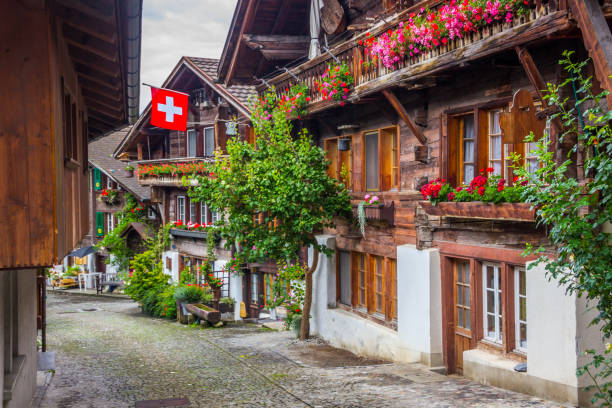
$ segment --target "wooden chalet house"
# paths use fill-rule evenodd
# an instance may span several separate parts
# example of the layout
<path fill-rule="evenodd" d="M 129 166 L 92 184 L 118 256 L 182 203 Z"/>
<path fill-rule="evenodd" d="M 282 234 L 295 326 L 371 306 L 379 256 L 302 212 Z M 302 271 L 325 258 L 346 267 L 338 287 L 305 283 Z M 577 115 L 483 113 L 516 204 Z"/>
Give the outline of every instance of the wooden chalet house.
<path fill-rule="evenodd" d="M 129 194 L 142 205 L 141 210 L 152 227 L 160 223 L 159 210 L 156 205 L 151 205 L 151 187 L 141 185 L 133 171 L 126 170 L 126 163 L 111 156 L 117 147 L 125 138 L 131 127 L 126 127 L 120 130 L 108 134 L 89 143 L 88 148 L 88 158 L 90 169 L 89 179 L 90 217 L 90 229 L 87 244 L 95 245 L 119 225 L 118 213 L 124 208 L 126 201 L 126 195 Z M 88 271 L 97 272 L 116 272 L 116 268 L 111 264 L 108 253 L 101 251 L 89 255 L 88 262 Z M 147 234 L 148 227 L 141 223 L 127 228 L 122 234 L 126 234 L 126 240 L 131 248 L 138 251 L 144 238 L 141 234 Z"/>
<path fill-rule="evenodd" d="M 598 331 L 588 327 L 591 317 L 583 300 L 568 295 L 554 282 L 547 282 L 543 268 L 526 271 L 527 260 L 521 256 L 526 242 L 547 244 L 545 233 L 535 225 L 533 213 L 526 206 L 453 203 L 432 207 L 423 201 L 419 189 L 429 181 L 442 177 L 457 186 L 470 181 L 484 167 L 512 181 L 506 157 L 512 151 L 525 154 L 525 166 L 539 166 L 528 154 L 532 147 L 522 142 L 524 135 L 502 133 L 499 116 L 508 111 L 517 92 L 543 111 L 542 92 L 546 81 L 559 82 L 565 78 L 557 62 L 565 49 L 576 50 L 576 58 L 594 60 L 588 67 L 598 80 L 596 86 L 611 90 L 609 2 L 562 0 L 520 2 L 524 13 L 493 19 L 475 31 L 435 45 L 431 49 L 385 61 L 382 55 L 375 60 L 368 45 L 407 25 L 416 13 L 437 13 L 444 1 L 274 0 L 239 0 L 219 66 L 219 79 L 227 85 L 253 84 L 261 94 L 271 84 L 281 91 L 297 83 L 310 87 L 308 113 L 297 125 L 307 127 L 318 145 L 327 151 L 330 174 L 349 186 L 355 207 L 367 194 L 380 197 L 380 204 L 366 209 L 367 224 L 365 237 L 344 222 L 320 236 L 319 240 L 337 249 L 334 257 L 321 259 L 315 278 L 312 331 L 333 343 L 360 354 L 445 367 L 448 373 L 459 372 L 476 380 L 522 392 L 577 404 L 588 400 L 584 378 L 574 375 L 586 348 L 598 346 Z M 325 98 L 318 90 L 328 68 L 344 63 L 355 84 L 338 100 Z M 559 143 L 557 128 L 545 129 L 560 159 L 570 146 Z M 518 363 L 527 363 L 526 373 L 513 370 Z"/>
<path fill-rule="evenodd" d="M 252 86 L 238 85 L 227 87 L 217 83 L 217 72 L 218 60 L 208 58 L 182 57 L 161 87 L 189 93 L 189 106 L 187 132 L 165 130 L 150 125 L 150 103 L 114 153 L 114 157 L 134 166 L 139 184 L 151 189 L 151 202 L 158 208 L 163 223 L 179 221 L 183 224 L 206 224 L 216 221 L 222 214 L 210 210 L 205 203 L 191 201 L 187 193 L 187 188 L 182 185 L 183 171 L 155 173 L 158 169 L 178 168 L 182 166 L 194 166 L 191 168 L 203 168 L 214 160 L 215 149 L 224 151 L 228 137 L 237 136 L 250 140 L 252 134 L 247 99 L 256 92 Z M 181 273 L 185 268 L 197 268 L 207 261 L 206 231 L 171 229 L 172 248 L 163 255 L 164 271 L 178 281 Z M 229 274 L 221 270 L 231 253 L 223 249 L 223 243 L 219 243 L 215 251 L 216 260 L 211 267 L 225 282 L 221 296 L 230 296 L 236 299 L 239 306 L 242 294 L 241 283 L 231 283 Z M 203 170 L 201 174 L 209 174 Z"/>
<path fill-rule="evenodd" d="M 126 125 L 137 118 L 139 95 L 141 0 L 109 1 L 58 0 L 54 1 L 26 0 L 5 0 L 0 3 L 0 73 L 3 80 L 0 103 L 0 170 L 3 176 L 0 182 L 0 343 L 0 386 L 3 408 L 17 408 L 28 407 L 36 389 L 37 345 L 37 275 L 44 275 L 44 268 L 55 265 L 82 240 L 89 230 L 87 140 Z"/>

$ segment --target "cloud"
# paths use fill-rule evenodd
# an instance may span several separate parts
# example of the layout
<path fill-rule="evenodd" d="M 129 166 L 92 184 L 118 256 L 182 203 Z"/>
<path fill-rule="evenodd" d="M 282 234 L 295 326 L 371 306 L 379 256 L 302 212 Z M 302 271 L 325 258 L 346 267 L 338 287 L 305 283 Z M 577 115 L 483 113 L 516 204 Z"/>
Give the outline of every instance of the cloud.
<path fill-rule="evenodd" d="M 143 4 L 141 81 L 153 85 L 161 85 L 182 56 L 192 56 L 214 58 L 220 58 L 237 0 L 145 0 Z M 148 87 L 141 86 L 140 105 L 141 113 L 150 100 L 150 92 Z"/>

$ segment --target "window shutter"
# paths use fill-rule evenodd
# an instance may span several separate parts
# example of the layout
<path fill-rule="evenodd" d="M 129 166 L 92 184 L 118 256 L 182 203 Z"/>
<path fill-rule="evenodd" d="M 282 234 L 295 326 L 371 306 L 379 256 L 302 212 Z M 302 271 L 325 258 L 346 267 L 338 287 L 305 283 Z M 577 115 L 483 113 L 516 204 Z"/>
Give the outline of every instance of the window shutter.
<path fill-rule="evenodd" d="M 100 237 L 104 235 L 104 213 L 102 212 L 96 212 L 96 236 Z"/>
<path fill-rule="evenodd" d="M 98 168 L 94 168 L 94 189 L 97 190 L 101 190 L 102 183 L 101 182 L 101 173 L 99 169 Z"/>

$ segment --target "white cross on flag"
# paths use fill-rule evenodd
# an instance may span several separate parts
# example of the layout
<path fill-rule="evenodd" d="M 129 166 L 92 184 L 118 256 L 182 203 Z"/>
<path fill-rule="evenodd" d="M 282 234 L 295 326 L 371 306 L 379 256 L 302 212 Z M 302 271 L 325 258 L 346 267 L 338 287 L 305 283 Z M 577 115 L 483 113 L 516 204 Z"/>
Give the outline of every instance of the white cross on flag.
<path fill-rule="evenodd" d="M 188 103 L 188 95 L 184 93 L 161 88 L 151 87 L 152 96 L 151 107 L 151 125 L 166 129 L 172 130 L 185 131 L 187 123 Z"/>

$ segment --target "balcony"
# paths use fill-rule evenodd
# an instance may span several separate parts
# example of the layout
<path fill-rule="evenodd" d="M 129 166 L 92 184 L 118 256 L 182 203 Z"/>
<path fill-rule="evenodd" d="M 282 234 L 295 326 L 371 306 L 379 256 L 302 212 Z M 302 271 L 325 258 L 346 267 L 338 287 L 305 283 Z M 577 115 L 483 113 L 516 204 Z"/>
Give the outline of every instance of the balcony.
<path fill-rule="evenodd" d="M 208 166 L 215 161 L 214 157 L 187 157 L 183 158 L 172 158 L 152 160 L 146 160 L 130 162 L 137 168 L 135 172 L 137 175 L 139 183 L 146 186 L 155 186 L 159 187 L 168 186 L 181 186 L 183 176 L 204 175 L 209 175 Z"/>
<path fill-rule="evenodd" d="M 518 45 L 539 40 L 556 33 L 566 32 L 576 26 L 570 20 L 566 2 L 539 0 L 529 10 L 527 15 L 514 17 L 510 23 L 503 20 L 489 24 L 463 37 L 450 40 L 445 44 L 421 53 L 413 57 L 405 56 L 391 68 L 385 67 L 379 59 L 373 60 L 359 43 L 368 38 L 365 33 L 361 33 L 350 40 L 335 46 L 331 50 L 290 70 L 267 80 L 268 84 L 273 85 L 279 90 L 283 90 L 298 82 L 308 85 L 310 100 L 307 110 L 311 114 L 344 103 L 340 101 L 323 100 L 315 85 L 330 63 L 337 61 L 346 63 L 354 79 L 354 86 L 347 96 L 347 102 L 354 102 L 363 97 L 400 84 L 415 89 L 426 87 L 428 82 L 423 80 L 426 76 L 440 72 L 465 63 L 513 48 Z M 418 12 L 423 6 L 435 10 L 445 3 L 441 0 L 427 0 L 403 9 L 393 19 L 372 28 L 369 32 L 371 37 L 378 38 L 385 33 L 398 28 L 400 23 L 406 21 L 411 13 Z M 266 86 L 260 85 L 257 90 L 262 93 Z M 400 6 L 407 2 L 399 2 Z"/>

